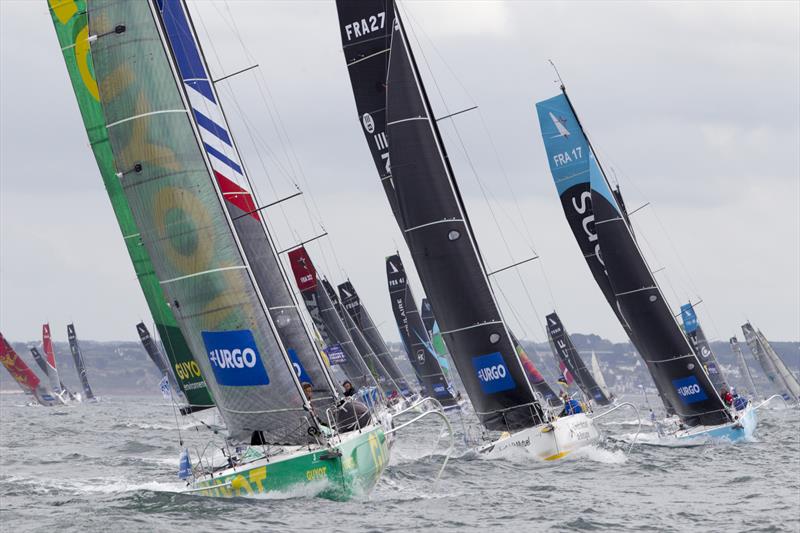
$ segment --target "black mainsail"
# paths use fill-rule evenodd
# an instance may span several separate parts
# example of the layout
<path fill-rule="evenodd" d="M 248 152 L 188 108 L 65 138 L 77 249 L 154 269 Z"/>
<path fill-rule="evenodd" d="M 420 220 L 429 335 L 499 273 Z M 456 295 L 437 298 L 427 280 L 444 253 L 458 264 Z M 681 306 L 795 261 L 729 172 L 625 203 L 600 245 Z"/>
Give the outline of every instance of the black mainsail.
<path fill-rule="evenodd" d="M 391 378 L 399 388 L 403 395 L 409 395 L 414 392 L 393 359 L 386 343 L 374 323 L 367 309 L 361 300 L 350 280 L 337 286 L 343 307 L 364 337 L 370 348 L 375 354 Z"/>
<path fill-rule="evenodd" d="M 611 402 L 602 389 L 597 383 L 575 347 L 556 311 L 546 316 L 548 336 L 551 340 L 551 345 L 559 361 L 570 371 L 582 393 L 600 405 L 607 405 Z"/>
<path fill-rule="evenodd" d="M 136 325 L 137 332 L 144 349 L 151 360 L 157 368 L 162 377 L 166 376 L 170 386 L 174 394 L 180 393 L 181 389 L 174 374 L 170 365 L 153 338 L 152 338 L 148 329 L 144 323 L 141 322 Z"/>
<path fill-rule="evenodd" d="M 410 286 L 407 282 L 404 266 L 398 254 L 386 258 L 387 279 L 392 309 L 404 347 L 418 380 L 425 389 L 426 394 L 435 398 L 444 406 L 455 405 L 456 401 L 452 386 L 448 383 L 437 357 L 436 352 L 426 329 L 423 323 Z"/>
<path fill-rule="evenodd" d="M 630 228 L 601 168 L 563 86 L 562 94 L 536 104 L 542 134 L 550 166 L 567 219 L 595 278 L 609 303 L 643 359 L 667 407 L 672 408 L 686 425 L 716 425 L 729 422 L 731 418 L 717 391 L 677 322 L 639 248 Z"/>
<path fill-rule="evenodd" d="M 84 360 L 82 354 L 73 324 L 68 324 L 67 327 L 68 340 L 74 363 L 80 379 L 83 391 L 83 400 L 90 400 L 95 398 L 88 381 Z"/>

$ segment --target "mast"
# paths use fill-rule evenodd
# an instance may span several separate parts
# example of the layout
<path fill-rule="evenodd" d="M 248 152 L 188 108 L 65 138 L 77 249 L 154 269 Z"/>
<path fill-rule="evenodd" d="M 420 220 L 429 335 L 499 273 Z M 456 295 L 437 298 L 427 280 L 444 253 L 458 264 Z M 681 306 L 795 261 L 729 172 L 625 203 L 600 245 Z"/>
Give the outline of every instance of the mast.
<path fill-rule="evenodd" d="M 717 425 L 730 421 L 730 414 L 675 318 L 648 266 L 613 194 L 607 178 L 569 98 L 562 84 L 562 95 L 535 104 L 552 174 L 567 218 L 594 277 L 647 367 L 668 410 L 673 409 L 686 425 Z"/>

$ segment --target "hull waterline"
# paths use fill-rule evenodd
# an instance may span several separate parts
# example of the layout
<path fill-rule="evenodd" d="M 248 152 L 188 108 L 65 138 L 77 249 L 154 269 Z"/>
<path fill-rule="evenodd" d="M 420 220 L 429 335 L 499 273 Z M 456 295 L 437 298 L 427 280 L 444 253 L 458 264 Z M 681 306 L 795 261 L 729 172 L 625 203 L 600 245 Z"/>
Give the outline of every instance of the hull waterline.
<path fill-rule="evenodd" d="M 582 447 L 597 443 L 600 439 L 600 435 L 593 421 L 584 412 L 572 415 L 561 417 L 549 423 L 524 429 L 513 434 L 503 436 L 496 441 L 478 450 L 490 457 L 501 456 L 505 450 L 516 448 L 524 449 L 540 460 L 547 461 L 557 460 Z"/>

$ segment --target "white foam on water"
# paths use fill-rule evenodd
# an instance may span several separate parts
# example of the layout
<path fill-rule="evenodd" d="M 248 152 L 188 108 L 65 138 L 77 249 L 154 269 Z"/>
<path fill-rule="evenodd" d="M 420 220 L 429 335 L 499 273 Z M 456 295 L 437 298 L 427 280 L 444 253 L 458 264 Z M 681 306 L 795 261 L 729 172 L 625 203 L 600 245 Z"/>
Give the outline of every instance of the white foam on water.
<path fill-rule="evenodd" d="M 589 445 L 580 448 L 567 455 L 565 459 L 572 460 L 580 460 L 587 459 L 596 462 L 606 464 L 623 464 L 627 462 L 627 457 L 625 452 L 619 449 L 613 450 L 594 445 Z"/>

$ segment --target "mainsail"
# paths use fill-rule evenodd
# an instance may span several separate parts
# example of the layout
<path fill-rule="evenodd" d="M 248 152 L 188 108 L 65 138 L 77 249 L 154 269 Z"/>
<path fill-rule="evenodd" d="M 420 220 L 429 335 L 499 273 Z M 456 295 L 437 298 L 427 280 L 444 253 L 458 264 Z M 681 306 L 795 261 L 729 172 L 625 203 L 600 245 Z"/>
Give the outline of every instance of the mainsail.
<path fill-rule="evenodd" d="M 51 16 L 87 133 L 91 147 L 141 288 L 168 357 L 192 410 L 208 408 L 214 405 L 197 365 L 182 334 L 153 269 L 152 263 L 146 247 L 142 246 L 139 229 L 124 193 L 115 165 L 97 82 L 88 26 L 89 12 L 86 0 L 49 0 Z M 119 20 L 111 31 L 125 32 L 125 23 Z M 124 77 L 128 71 L 123 66 L 119 75 Z M 49 356 L 45 342 L 45 355 Z M 124 79 L 118 78 L 123 85 Z"/>
<path fill-rule="evenodd" d="M 744 355 L 735 335 L 729 339 L 730 346 L 739 363 L 740 367 L 747 378 L 750 388 L 750 392 L 754 397 L 758 397 L 759 394 L 748 365 L 744 357 Z"/>
<path fill-rule="evenodd" d="M 45 361 L 48 367 L 46 371 L 54 391 L 60 394 L 62 391 L 66 391 L 66 388 L 63 384 L 58 373 L 55 356 L 49 324 L 45 323 L 42 327 L 42 346 L 45 356 Z"/>
<path fill-rule="evenodd" d="M 396 217 L 406 239 L 426 294 L 437 313 L 437 319 L 449 351 L 480 421 L 489 429 L 510 431 L 541 424 L 543 415 L 513 341 L 499 310 L 443 143 L 401 20 L 395 9 L 386 81 L 386 119 L 392 177 L 397 201 Z"/>
<path fill-rule="evenodd" d="M 167 38 L 168 27 L 181 17 L 189 17 L 180 1 L 134 2 L 104 0 L 93 3 L 89 19 L 92 57 L 117 175 L 161 287 L 218 408 L 229 435 L 235 441 L 249 441 L 256 432 L 264 443 L 307 444 L 309 428 L 317 427 L 286 348 L 279 334 L 229 212 L 211 159 L 214 150 L 199 133 L 202 119 L 194 109 L 197 98 L 216 99 L 208 78 L 183 81 L 179 69 L 181 57 L 176 50 L 185 42 Z"/>
<path fill-rule="evenodd" d="M 137 331 L 144 349 L 159 371 L 162 377 L 166 376 L 173 392 L 177 394 L 180 390 L 171 368 L 168 364 L 155 341 L 151 336 L 149 331 L 144 323 L 140 322 L 136 326 Z"/>
<path fill-rule="evenodd" d="M 403 374 L 397 366 L 383 338 L 374 323 L 368 311 L 361 300 L 352 283 L 348 280 L 337 287 L 344 308 L 363 336 L 368 344 L 390 376 L 400 389 L 403 396 L 413 393 Z"/>
<path fill-rule="evenodd" d="M 94 395 L 90 386 L 88 380 L 85 364 L 73 324 L 67 324 L 67 330 L 68 340 L 70 349 L 74 362 L 83 390 L 83 400 L 90 400 L 94 398 Z"/>
<path fill-rule="evenodd" d="M 646 364 L 663 400 L 688 425 L 717 425 L 730 421 L 730 415 L 683 332 L 677 323 L 641 252 L 564 90 L 563 94 L 535 104 L 551 171 L 568 221 L 597 283 Z"/>
<path fill-rule="evenodd" d="M 404 347 L 418 380 L 425 389 L 426 394 L 436 398 L 444 406 L 456 404 L 453 388 L 448 382 L 439 363 L 437 355 L 423 323 L 410 286 L 407 282 L 404 266 L 399 255 L 394 255 L 386 258 L 387 279 L 392 309 Z"/>
<path fill-rule="evenodd" d="M 179 0 L 157 0 L 165 31 L 165 36 L 175 57 L 176 65 L 185 89 L 204 149 L 233 224 L 239 241 L 282 342 L 288 352 L 293 364 L 301 368 L 306 380 L 312 384 L 314 404 L 322 412 L 333 404 L 335 396 L 333 383 L 301 316 L 273 241 L 252 191 L 248 190 L 249 180 L 221 104 L 220 98 L 210 77 L 208 67 L 198 41 L 185 4 Z"/>
<path fill-rule="evenodd" d="M 573 376 L 584 395 L 593 400 L 599 405 L 607 405 L 612 403 L 589 371 L 564 327 L 557 313 L 554 312 L 546 316 L 548 336 L 552 341 L 552 345 L 558 358 Z"/>
<path fill-rule="evenodd" d="M 0 332 L 0 363 L 2 363 L 23 391 L 33 396 L 40 404 L 49 406 L 58 404 L 59 403 L 41 384 L 40 380 L 27 364 L 22 360 L 4 336 Z"/>
<path fill-rule="evenodd" d="M 761 342 L 765 349 L 768 358 L 770 358 L 778 373 L 784 382 L 789 393 L 795 402 L 800 402 L 800 381 L 789 369 L 781 357 L 777 353 L 761 331 L 758 329 L 757 334 Z"/>
<path fill-rule="evenodd" d="M 338 365 L 355 388 L 368 387 L 374 385 L 374 380 L 340 317 L 328 292 L 323 285 L 305 248 L 301 246 L 287 253 L 295 277 L 296 283 L 311 318 L 325 345 L 325 350 L 332 365 Z"/>
<path fill-rule="evenodd" d="M 693 307 L 690 303 L 681 306 L 681 313 L 684 330 L 694 349 L 695 353 L 698 357 L 703 365 L 717 391 L 724 389 L 728 389 L 728 385 L 723 374 L 720 366 L 700 325 Z"/>

